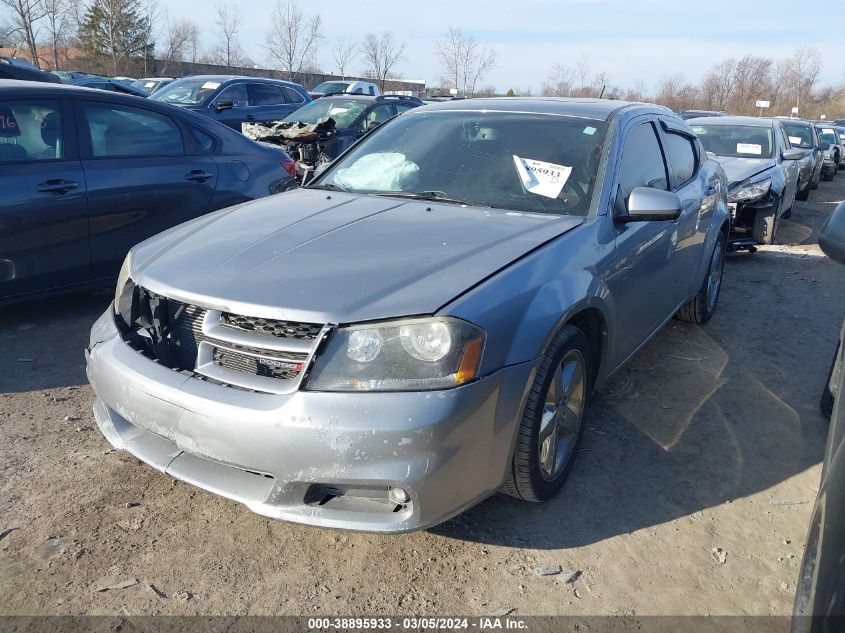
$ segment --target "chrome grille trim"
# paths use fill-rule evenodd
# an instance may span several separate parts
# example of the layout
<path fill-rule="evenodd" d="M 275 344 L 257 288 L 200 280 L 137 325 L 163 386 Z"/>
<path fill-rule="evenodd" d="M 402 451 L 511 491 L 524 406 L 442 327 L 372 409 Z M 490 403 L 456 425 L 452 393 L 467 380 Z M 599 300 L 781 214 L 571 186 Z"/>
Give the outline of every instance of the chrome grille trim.
<path fill-rule="evenodd" d="M 202 333 L 205 337 L 221 341 L 254 348 L 299 354 L 308 354 L 314 346 L 316 340 L 307 340 L 270 336 L 225 326 L 220 323 L 223 312 L 215 310 L 207 310 L 202 323 Z"/>

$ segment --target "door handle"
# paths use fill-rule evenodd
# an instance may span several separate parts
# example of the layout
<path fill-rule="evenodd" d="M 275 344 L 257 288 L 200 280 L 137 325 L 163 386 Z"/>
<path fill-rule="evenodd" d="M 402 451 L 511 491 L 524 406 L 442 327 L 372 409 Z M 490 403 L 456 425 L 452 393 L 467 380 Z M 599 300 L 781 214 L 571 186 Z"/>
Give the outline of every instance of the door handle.
<path fill-rule="evenodd" d="M 41 183 L 36 187 L 39 192 L 61 195 L 69 191 L 78 187 L 78 183 L 73 181 L 60 179 L 51 179 Z"/>
<path fill-rule="evenodd" d="M 185 175 L 185 180 L 198 183 L 202 183 L 209 179 L 213 177 L 214 174 L 201 170 L 192 170 Z"/>

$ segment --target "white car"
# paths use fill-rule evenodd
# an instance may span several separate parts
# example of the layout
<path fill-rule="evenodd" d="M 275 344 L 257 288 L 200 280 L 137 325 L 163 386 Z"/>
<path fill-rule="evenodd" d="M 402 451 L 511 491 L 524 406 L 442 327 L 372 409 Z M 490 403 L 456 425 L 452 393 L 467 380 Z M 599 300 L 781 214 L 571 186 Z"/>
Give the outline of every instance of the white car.
<path fill-rule="evenodd" d="M 312 98 L 318 98 L 329 95 L 346 94 L 357 94 L 374 96 L 378 96 L 382 94 L 378 86 L 374 83 L 365 81 L 351 80 L 334 80 L 324 82 L 315 87 L 313 91 L 309 92 Z"/>

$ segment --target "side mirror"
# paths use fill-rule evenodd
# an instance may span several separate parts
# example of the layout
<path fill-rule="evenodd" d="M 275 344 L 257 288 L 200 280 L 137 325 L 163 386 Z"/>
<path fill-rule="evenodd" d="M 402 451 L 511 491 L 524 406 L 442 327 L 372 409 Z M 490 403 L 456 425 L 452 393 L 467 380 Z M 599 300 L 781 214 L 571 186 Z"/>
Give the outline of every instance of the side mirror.
<path fill-rule="evenodd" d="M 782 153 L 782 159 L 786 161 L 799 160 L 803 158 L 806 154 L 805 150 L 795 148 L 787 150 Z"/>
<path fill-rule="evenodd" d="M 647 187 L 636 187 L 630 194 L 627 201 L 627 214 L 615 219 L 619 222 L 660 221 L 673 220 L 679 218 L 682 208 L 682 204 L 679 196 L 673 192 Z"/>
<path fill-rule="evenodd" d="M 819 145 L 819 149 L 822 151 L 826 151 L 830 149 L 830 144 L 825 142 L 823 142 Z"/>
<path fill-rule="evenodd" d="M 221 101 L 214 104 L 214 109 L 218 112 L 220 112 L 234 108 L 234 103 L 231 101 Z"/>
<path fill-rule="evenodd" d="M 824 252 L 832 259 L 841 264 L 845 264 L 845 202 L 838 205 L 822 227 L 819 238 L 819 245 Z"/>

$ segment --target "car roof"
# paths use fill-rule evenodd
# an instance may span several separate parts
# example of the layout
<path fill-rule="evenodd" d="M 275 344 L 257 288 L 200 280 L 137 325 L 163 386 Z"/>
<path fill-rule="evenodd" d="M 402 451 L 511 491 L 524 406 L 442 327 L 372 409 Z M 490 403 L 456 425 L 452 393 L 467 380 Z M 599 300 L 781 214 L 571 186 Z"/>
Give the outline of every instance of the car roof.
<path fill-rule="evenodd" d="M 771 128 L 779 120 L 765 118 L 746 116 L 725 116 L 723 117 L 703 117 L 690 119 L 686 122 L 690 125 L 694 123 L 699 124 L 704 124 L 713 126 L 722 125 L 741 125 L 755 127 L 766 127 Z"/>
<path fill-rule="evenodd" d="M 239 75 L 189 75 L 175 80 L 196 80 L 220 82 L 221 84 L 236 80 L 244 80 L 282 84 L 293 87 L 301 87 L 294 82 L 284 80 L 265 77 L 258 77 Z"/>
<path fill-rule="evenodd" d="M 565 115 L 607 121 L 618 111 L 639 108 L 652 113 L 674 115 L 670 109 L 658 105 L 614 100 L 579 98 L 537 97 L 496 97 L 492 98 L 478 98 L 444 101 L 429 103 L 422 108 L 427 112 L 444 110 L 455 111 L 480 111 L 525 112 L 529 113 Z"/>
<path fill-rule="evenodd" d="M 808 127 L 814 124 L 806 120 L 790 118 L 786 117 L 787 118 L 776 118 L 779 122 L 785 125 L 788 124 L 796 124 Z"/>

